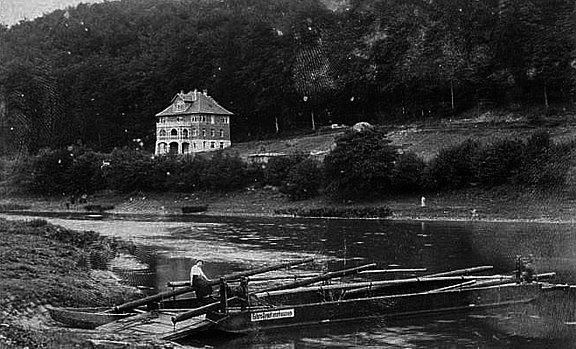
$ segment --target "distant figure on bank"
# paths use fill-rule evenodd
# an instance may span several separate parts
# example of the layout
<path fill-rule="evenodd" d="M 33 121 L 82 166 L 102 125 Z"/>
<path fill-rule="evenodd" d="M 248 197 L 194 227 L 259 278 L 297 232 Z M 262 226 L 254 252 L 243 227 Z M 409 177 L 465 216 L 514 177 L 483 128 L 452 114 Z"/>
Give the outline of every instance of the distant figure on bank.
<path fill-rule="evenodd" d="M 525 283 L 525 282 L 529 283 L 534 281 L 536 274 L 534 264 L 534 257 L 531 253 L 528 257 L 516 256 L 516 277 L 518 283 Z"/>
<path fill-rule="evenodd" d="M 202 299 L 212 294 L 212 287 L 209 283 L 208 279 L 202 270 L 203 262 L 202 260 L 198 260 L 192 267 L 190 273 L 190 280 L 191 284 L 194 288 L 198 299 Z"/>
<path fill-rule="evenodd" d="M 480 218 L 479 217 L 479 215 L 476 209 L 471 209 L 471 218 L 472 220 Z"/>
<path fill-rule="evenodd" d="M 534 258 L 533 254 L 528 254 L 530 255 L 523 260 L 524 266 L 524 271 L 523 269 L 522 277 L 523 281 L 528 282 L 532 282 L 534 279 L 535 273 Z"/>

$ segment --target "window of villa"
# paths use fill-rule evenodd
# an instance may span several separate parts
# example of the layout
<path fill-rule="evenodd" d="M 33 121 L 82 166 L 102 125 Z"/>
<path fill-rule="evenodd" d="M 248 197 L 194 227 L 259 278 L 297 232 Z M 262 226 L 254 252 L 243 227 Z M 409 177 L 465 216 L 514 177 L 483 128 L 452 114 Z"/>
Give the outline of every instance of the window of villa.
<path fill-rule="evenodd" d="M 215 117 L 213 116 L 211 116 L 211 124 L 214 124 L 215 122 Z"/>
<path fill-rule="evenodd" d="M 215 136 L 215 132 L 214 129 L 211 129 L 211 137 L 214 137 Z"/>
<path fill-rule="evenodd" d="M 185 110 L 185 103 L 182 99 L 178 100 L 174 106 L 174 111 L 179 112 L 181 112 Z"/>
<path fill-rule="evenodd" d="M 223 138 L 224 136 L 224 130 L 222 129 L 220 129 L 220 137 Z"/>
<path fill-rule="evenodd" d="M 202 129 L 202 136 L 205 137 L 206 135 L 206 129 Z"/>
<path fill-rule="evenodd" d="M 203 145 L 204 150 L 206 147 L 206 143 L 204 140 Z"/>
<path fill-rule="evenodd" d="M 211 142 L 211 143 L 210 147 L 213 148 L 215 148 L 215 142 Z"/>
<path fill-rule="evenodd" d="M 223 149 L 224 147 L 224 142 L 220 142 L 220 149 Z"/>
<path fill-rule="evenodd" d="M 166 136 L 166 131 L 163 129 L 159 131 L 159 136 L 164 137 Z"/>
<path fill-rule="evenodd" d="M 198 136 L 198 130 L 194 128 L 193 127 L 192 132 L 193 136 Z"/>
<path fill-rule="evenodd" d="M 176 129 L 172 129 L 171 132 L 171 136 L 175 136 L 174 137 L 178 136 L 178 131 Z"/>
<path fill-rule="evenodd" d="M 188 129 L 184 129 L 183 132 L 183 137 L 185 138 L 189 138 L 189 133 Z"/>

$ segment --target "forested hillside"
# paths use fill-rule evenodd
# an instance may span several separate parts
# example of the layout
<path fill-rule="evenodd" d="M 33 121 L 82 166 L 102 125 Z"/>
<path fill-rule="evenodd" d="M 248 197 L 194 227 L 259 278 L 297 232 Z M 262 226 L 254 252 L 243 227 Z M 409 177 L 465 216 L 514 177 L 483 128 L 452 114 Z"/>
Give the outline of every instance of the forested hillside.
<path fill-rule="evenodd" d="M 134 139 L 143 139 L 145 149 L 152 150 L 155 130 L 155 114 L 164 108 L 176 92 L 205 88 L 223 106 L 237 115 L 232 124 L 234 141 L 255 139 L 335 123 L 351 124 L 358 121 L 379 122 L 448 116 L 474 107 L 502 105 L 538 105 L 545 107 L 562 104 L 573 104 L 576 80 L 576 18 L 574 0 L 371 0 L 367 1 L 273 0 L 123 0 L 80 5 L 13 26 L 0 28 L 0 155 L 23 149 L 35 153 L 43 147 L 58 148 L 80 143 L 97 151 L 110 151 L 115 147 L 134 146 Z"/>

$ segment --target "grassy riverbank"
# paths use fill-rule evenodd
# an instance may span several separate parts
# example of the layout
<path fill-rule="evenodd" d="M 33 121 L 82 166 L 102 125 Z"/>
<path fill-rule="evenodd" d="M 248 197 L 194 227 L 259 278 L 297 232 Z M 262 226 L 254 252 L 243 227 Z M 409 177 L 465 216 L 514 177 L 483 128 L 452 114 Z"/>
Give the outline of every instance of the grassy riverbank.
<path fill-rule="evenodd" d="M 104 334 L 87 331 L 62 329 L 51 320 L 47 311 L 46 305 L 79 307 L 110 306 L 140 297 L 140 293 L 137 289 L 120 283 L 118 278 L 106 268 L 106 264 L 120 252 L 122 248 L 120 241 L 111 241 L 94 232 L 77 232 L 49 224 L 42 220 L 20 221 L 9 221 L 0 219 L 0 299 L 0 348 L 103 348 L 94 344 L 106 342 L 113 343 L 132 343 L 131 338 L 121 338 L 112 334 Z M 137 340 L 129 348 L 167 348 L 166 343 L 156 343 L 150 340 Z"/>
<path fill-rule="evenodd" d="M 471 220 L 504 221 L 573 222 L 576 216 L 576 193 L 570 187 L 549 192 L 522 190 L 508 185 L 490 190 L 471 189 L 440 193 L 391 197 L 367 203 L 335 203 L 321 197 L 303 201 L 292 201 L 272 187 L 245 190 L 226 194 L 196 193 L 192 194 L 174 193 L 134 193 L 130 194 L 100 193 L 90 197 L 88 204 L 114 207 L 108 213 L 118 213 L 152 215 L 182 214 L 182 207 L 207 206 L 206 210 L 200 214 L 231 216 L 273 216 L 289 211 L 316 209 L 322 207 L 338 210 L 366 208 L 388 208 L 392 212 L 388 219 L 409 220 Z M 44 198 L 19 196 L 0 200 L 0 207 L 39 212 L 67 211 L 72 212 L 86 212 L 83 205 L 66 207 L 66 198 Z M 421 206 L 422 196 L 425 196 L 425 207 Z"/>

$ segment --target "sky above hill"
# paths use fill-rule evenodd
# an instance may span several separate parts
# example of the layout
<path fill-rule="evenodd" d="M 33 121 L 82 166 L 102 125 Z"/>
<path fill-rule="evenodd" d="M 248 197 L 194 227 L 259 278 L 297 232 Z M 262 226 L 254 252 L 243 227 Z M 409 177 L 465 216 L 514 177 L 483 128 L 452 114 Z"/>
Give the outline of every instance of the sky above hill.
<path fill-rule="evenodd" d="M 31 20 L 35 18 L 51 12 L 58 9 L 64 9 L 70 6 L 75 6 L 81 3 L 91 3 L 102 2 L 102 0 L 23 0 L 0 0 L 0 23 L 10 26 L 19 22 L 26 19 Z"/>

